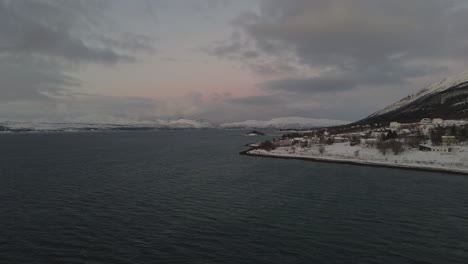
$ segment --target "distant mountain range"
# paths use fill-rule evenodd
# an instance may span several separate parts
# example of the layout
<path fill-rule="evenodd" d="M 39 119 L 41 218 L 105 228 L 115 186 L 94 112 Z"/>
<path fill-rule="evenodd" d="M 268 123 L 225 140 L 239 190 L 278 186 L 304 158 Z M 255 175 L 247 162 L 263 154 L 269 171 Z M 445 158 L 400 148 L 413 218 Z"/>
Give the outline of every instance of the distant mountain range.
<path fill-rule="evenodd" d="M 322 119 L 316 119 L 297 117 L 290 117 L 276 118 L 268 121 L 252 120 L 241 122 L 216 125 L 206 120 L 199 119 L 197 120 L 184 119 L 143 121 L 131 120 L 110 116 L 94 115 L 70 119 L 68 122 L 62 121 L 35 121 L 31 122 L 17 121 L 10 121 L 0 122 L 0 132 L 55 132 L 106 131 L 133 130 L 189 129 L 244 129 L 261 128 L 282 129 L 289 128 L 293 129 L 342 125 L 350 122 L 345 121 Z"/>
<path fill-rule="evenodd" d="M 335 126 L 349 124 L 349 121 L 334 120 L 326 119 L 317 119 L 298 117 L 283 117 L 281 118 L 276 118 L 269 120 L 265 121 L 257 120 L 251 120 L 240 122 L 231 123 L 227 123 L 220 125 L 220 127 L 229 129 L 238 128 L 264 128 L 287 129 L 296 129 L 307 128 L 322 127 Z"/>
<path fill-rule="evenodd" d="M 8 121 L 0 122 L 0 132 L 23 132 L 72 131 L 99 131 L 132 130 L 179 129 L 209 129 L 213 128 L 230 129 L 251 129 L 255 128 L 268 129 L 298 129 L 320 127 L 325 127 L 361 124 L 387 124 L 393 121 L 404 122 L 416 122 L 424 118 L 461 119 L 468 119 L 468 71 L 463 73 L 444 79 L 425 88 L 415 94 L 410 95 L 391 105 L 359 121 L 352 123 L 346 121 L 297 117 L 282 117 L 264 121 L 260 120 L 249 120 L 241 122 L 227 123 L 216 125 L 206 120 L 199 119 L 195 120 L 185 119 L 163 120 L 159 119 L 146 121 L 134 120 L 104 115 L 88 115 L 71 119 L 54 121 L 47 120 L 43 121 L 25 122 Z"/>
<path fill-rule="evenodd" d="M 39 121 L 31 122 L 20 122 L 12 121 L 0 122 L 0 131 L 7 132 L 69 132 L 92 131 L 108 131 L 131 130 L 184 129 L 202 129 L 215 128 L 216 126 L 205 120 L 197 120 L 179 119 L 175 120 L 135 121 L 110 117 L 103 120 L 91 122 L 79 122 L 79 120 L 74 120 L 70 122 L 43 122 Z"/>
<path fill-rule="evenodd" d="M 429 86 L 412 95 L 410 95 L 395 103 L 375 113 L 364 119 L 357 122 L 362 124 L 371 123 L 386 123 L 394 121 L 403 122 L 414 122 L 424 118 L 461 119 L 468 119 L 468 71 L 444 79 Z"/>

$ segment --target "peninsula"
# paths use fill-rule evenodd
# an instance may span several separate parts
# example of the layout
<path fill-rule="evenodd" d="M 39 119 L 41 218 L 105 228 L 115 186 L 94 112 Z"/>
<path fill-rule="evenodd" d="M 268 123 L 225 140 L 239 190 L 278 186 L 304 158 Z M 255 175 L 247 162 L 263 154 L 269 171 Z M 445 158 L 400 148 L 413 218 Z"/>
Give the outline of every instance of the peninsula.
<path fill-rule="evenodd" d="M 379 166 L 468 174 L 468 71 L 461 74 L 442 80 L 375 113 L 364 119 L 348 125 L 311 129 L 291 130 L 280 137 L 252 144 L 253 148 L 240 154 L 245 155 L 344 163 L 360 165 Z"/>

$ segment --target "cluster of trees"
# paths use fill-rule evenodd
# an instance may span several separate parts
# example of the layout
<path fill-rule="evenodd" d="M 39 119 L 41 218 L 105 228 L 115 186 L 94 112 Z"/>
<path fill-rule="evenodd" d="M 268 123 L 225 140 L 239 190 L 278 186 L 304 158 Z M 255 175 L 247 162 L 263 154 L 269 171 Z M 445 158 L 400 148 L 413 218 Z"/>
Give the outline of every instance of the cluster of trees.
<path fill-rule="evenodd" d="M 404 144 L 399 141 L 394 139 L 386 141 L 382 141 L 376 144 L 376 147 L 379 151 L 381 153 L 384 155 L 390 150 L 392 151 L 394 155 L 397 155 L 404 151 L 403 145 Z"/>
<path fill-rule="evenodd" d="M 390 131 L 386 134 L 382 134 L 382 140 L 385 141 L 393 139 L 397 139 L 398 137 L 398 133 L 395 131 Z"/>
<path fill-rule="evenodd" d="M 331 137 L 326 138 L 326 137 L 322 135 L 322 136 L 319 137 L 319 143 L 321 144 L 325 144 L 330 145 L 334 144 L 334 139 Z"/>
<path fill-rule="evenodd" d="M 415 148 L 420 147 L 418 146 L 424 142 L 424 141 L 423 137 L 419 136 L 413 136 L 411 137 L 407 137 L 405 140 L 407 145 L 413 148 Z"/>
<path fill-rule="evenodd" d="M 269 151 L 274 150 L 276 148 L 275 144 L 271 141 L 269 140 L 265 140 L 267 141 L 262 141 L 259 145 L 258 147 L 259 149 L 263 149 Z"/>
<path fill-rule="evenodd" d="M 446 133 L 442 130 L 444 129 L 437 128 L 432 130 L 431 129 L 430 137 L 431 141 L 434 146 L 440 146 L 442 143 L 442 136 L 446 135 L 444 134 Z"/>
<path fill-rule="evenodd" d="M 286 139 L 293 138 L 302 137 L 306 135 L 307 134 L 301 133 L 291 133 L 287 134 L 283 134 L 282 136 L 282 139 Z"/>
<path fill-rule="evenodd" d="M 468 126 L 450 126 L 452 127 L 447 127 L 443 128 L 439 127 L 433 130 L 439 131 L 436 133 L 443 135 L 447 135 L 456 136 L 460 141 L 464 141 L 468 140 Z"/>
<path fill-rule="evenodd" d="M 324 154 L 325 150 L 325 147 L 323 146 L 319 146 L 318 150 L 320 154 Z"/>
<path fill-rule="evenodd" d="M 355 146 L 360 144 L 361 142 L 360 138 L 356 137 L 358 136 L 353 136 L 350 143 L 351 146 Z"/>
<path fill-rule="evenodd" d="M 452 126 L 448 127 L 437 127 L 431 130 L 430 136 L 431 142 L 432 140 L 433 145 L 441 145 L 442 143 L 442 136 L 455 136 L 458 140 L 463 141 L 464 141 L 468 140 L 468 126 Z"/>

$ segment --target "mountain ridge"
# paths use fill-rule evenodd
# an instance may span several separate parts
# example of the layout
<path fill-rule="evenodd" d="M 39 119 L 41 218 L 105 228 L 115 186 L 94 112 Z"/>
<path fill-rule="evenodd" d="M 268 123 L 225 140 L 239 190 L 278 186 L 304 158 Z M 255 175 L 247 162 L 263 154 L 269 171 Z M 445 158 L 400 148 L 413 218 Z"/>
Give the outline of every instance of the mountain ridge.
<path fill-rule="evenodd" d="M 408 96 L 382 109 L 355 123 L 386 123 L 394 121 L 403 122 L 411 122 L 418 121 L 423 118 L 463 119 L 468 119 L 468 71 L 466 71 L 443 79 L 430 85 L 414 94 Z"/>
<path fill-rule="evenodd" d="M 160 119 L 150 120 L 133 120 L 111 116 L 93 115 L 89 115 L 84 117 L 72 118 L 67 121 L 61 120 L 12 121 L 0 121 L 0 131 L 7 132 L 43 132 L 66 131 L 107 131 L 130 130 L 147 130 L 170 129 L 240 129 L 263 128 L 275 128 L 279 129 L 286 128 L 296 128 L 319 127 L 341 125 L 349 122 L 345 121 L 326 119 L 317 119 L 298 117 L 287 117 L 275 118 L 267 121 L 257 120 L 250 120 L 232 123 L 215 124 L 209 121 L 202 119 L 195 120 L 182 118 L 171 120 L 164 120 Z"/>
<path fill-rule="evenodd" d="M 289 128 L 294 129 L 304 128 L 323 127 L 341 125 L 349 124 L 349 121 L 336 120 L 330 119 L 319 119 L 299 117 L 280 117 L 267 120 L 248 120 L 240 122 L 227 123 L 219 125 L 222 128 L 270 128 L 285 129 Z"/>

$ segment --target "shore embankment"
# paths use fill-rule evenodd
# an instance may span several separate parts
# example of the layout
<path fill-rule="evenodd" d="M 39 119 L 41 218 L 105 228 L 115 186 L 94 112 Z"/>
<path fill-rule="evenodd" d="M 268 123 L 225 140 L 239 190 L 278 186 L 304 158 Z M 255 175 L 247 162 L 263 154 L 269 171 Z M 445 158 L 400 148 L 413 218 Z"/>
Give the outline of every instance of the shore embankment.
<path fill-rule="evenodd" d="M 239 154 L 249 156 L 269 158 L 284 159 L 289 159 L 309 161 L 316 162 L 335 163 L 353 165 L 359 166 L 378 167 L 383 167 L 387 168 L 400 169 L 431 172 L 446 173 L 468 176 L 468 170 L 466 169 L 446 167 L 425 165 L 419 164 L 405 164 L 392 162 L 388 162 L 367 160 L 358 159 L 342 158 L 326 156 L 306 156 L 302 155 L 270 153 L 265 151 L 260 152 L 256 152 L 254 148 L 252 148 L 245 151 L 240 152 Z"/>

